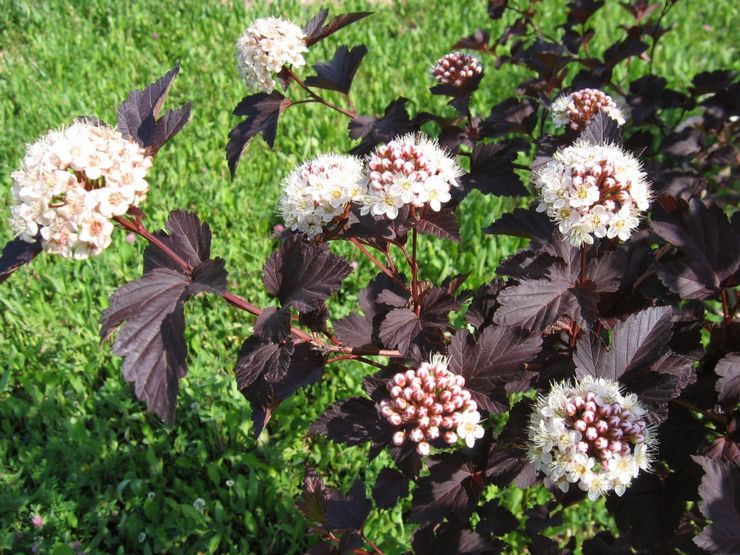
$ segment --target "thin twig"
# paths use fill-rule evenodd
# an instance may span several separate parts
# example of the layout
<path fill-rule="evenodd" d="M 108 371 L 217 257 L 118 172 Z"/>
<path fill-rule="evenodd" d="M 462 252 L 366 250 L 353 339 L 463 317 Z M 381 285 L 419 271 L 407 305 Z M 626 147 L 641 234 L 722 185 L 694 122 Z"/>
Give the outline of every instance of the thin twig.
<path fill-rule="evenodd" d="M 352 119 L 358 115 L 355 112 L 346 110 L 330 102 L 319 95 L 310 88 L 295 74 L 291 68 L 286 67 L 288 75 L 315 100 L 328 107 Z"/>
<path fill-rule="evenodd" d="M 366 249 L 364 245 L 363 246 L 357 238 L 353 237 L 348 239 L 375 265 L 385 274 L 391 279 L 397 283 L 406 290 L 406 288 L 402 281 L 388 268 Z"/>

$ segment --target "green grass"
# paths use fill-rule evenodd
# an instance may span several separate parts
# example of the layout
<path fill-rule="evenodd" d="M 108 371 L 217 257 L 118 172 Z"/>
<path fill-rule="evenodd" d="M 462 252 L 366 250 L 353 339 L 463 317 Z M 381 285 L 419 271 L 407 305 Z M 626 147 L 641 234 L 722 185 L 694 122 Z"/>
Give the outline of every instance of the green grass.
<path fill-rule="evenodd" d="M 142 243 L 129 244 L 119 232 L 112 247 L 95 259 L 77 263 L 43 255 L 0 287 L 0 552 L 27 553 L 31 544 L 40 544 L 41 552 L 68 553 L 67 544 L 79 540 L 85 553 L 301 553 L 308 544 L 305 521 L 294 508 L 306 462 L 315 466 L 337 486 L 345 488 L 359 475 L 370 485 L 388 458 L 367 465 L 364 448 L 342 449 L 325 441 L 304 439 L 305 428 L 332 401 L 358 392 L 365 369 L 349 364 L 331 366 L 322 382 L 286 401 L 258 441 L 252 437 L 249 406 L 236 389 L 231 371 L 239 345 L 251 331 L 252 320 L 213 298 L 199 298 L 187 307 L 190 374 L 182 383 L 176 425 L 170 429 L 145 412 L 120 374 L 121 361 L 99 342 L 97 320 L 115 288 L 140 274 Z M 351 146 L 342 117 L 312 104 L 290 110 L 281 122 L 274 152 L 258 140 L 249 148 L 234 180 L 230 181 L 223 151 L 228 131 L 236 122 L 230 110 L 246 93 L 234 67 L 233 42 L 252 19 L 271 13 L 304 22 L 318 9 L 290 1 L 252 3 L 200 0 L 119 2 L 88 0 L 39 2 L 2 0 L 0 28 L 0 211 L 9 203 L 10 173 L 19 165 L 26 143 L 84 113 L 114 123 L 117 106 L 131 88 L 141 88 L 179 61 L 183 67 L 167 103 L 193 102 L 193 121 L 160 154 L 150 175 L 151 193 L 145 207 L 151 228 L 160 228 L 172 208 L 192 209 L 213 226 L 213 252 L 227 260 L 231 287 L 261 306 L 270 302 L 261 288 L 260 266 L 275 244 L 269 233 L 275 222 L 280 179 L 297 163 L 322 151 L 345 151 Z M 413 0 L 377 8 L 371 19 L 342 31 L 309 53 L 309 64 L 327 58 L 339 44 L 366 43 L 370 51 L 353 86 L 355 101 L 361 113 L 377 113 L 400 94 L 411 99 L 415 109 L 443 110 L 444 99 L 428 95 L 428 67 L 458 39 L 482 25 L 496 34 L 507 20 L 491 23 L 485 16 L 485 1 Z M 731 66 L 736 57 L 738 9 L 733 2 L 693 0 L 676 5 L 667 21 L 677 27 L 655 52 L 654 69 L 676 87 L 685 87 L 696 72 Z M 437 281 L 459 272 L 471 272 L 471 286 L 489 281 L 499 260 L 520 246 L 516 240 L 486 236 L 480 230 L 515 203 L 473 194 L 462 206 L 463 240 L 459 246 L 425 238 L 421 249 L 425 277 Z M 403 552 L 413 531 L 399 508 L 372 513 L 366 531 L 387 553 Z M 522 72 L 510 69 L 496 71 L 486 59 L 489 69 L 472 111 L 485 116 L 490 105 L 509 96 Z M 601 503 L 568 515 L 558 534 L 564 537 L 610 525 Z M 629 22 L 625 12 L 612 2 L 595 20 L 597 52 L 623 35 L 616 24 Z M 357 293 L 372 270 L 360 260 L 360 270 L 347 279 L 332 309 L 340 317 L 356 307 Z M 493 491 L 518 515 L 543 492 Z M 562 21 L 564 2 L 546 1 L 540 8 L 547 29 Z M 620 79 L 646 71 L 647 63 L 638 61 L 618 69 Z M 360 0 L 340 3 L 343 11 L 370 7 Z M 45 527 L 35 531 L 29 522 L 33 514 L 43 515 Z M 11 239 L 10 227 L 0 217 L 0 240 Z M 340 247 L 341 252 L 357 260 L 356 253 Z"/>

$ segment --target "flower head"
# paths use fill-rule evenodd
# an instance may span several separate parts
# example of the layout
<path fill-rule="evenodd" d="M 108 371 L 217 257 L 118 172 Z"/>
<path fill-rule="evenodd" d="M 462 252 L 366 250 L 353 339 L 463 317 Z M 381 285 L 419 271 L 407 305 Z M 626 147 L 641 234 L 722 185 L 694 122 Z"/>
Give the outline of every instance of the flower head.
<path fill-rule="evenodd" d="M 463 173 L 456 160 L 434 142 L 422 134 L 407 134 L 378 147 L 370 155 L 367 161 L 369 186 L 361 210 L 363 214 L 384 215 L 391 219 L 396 218 L 400 208 L 406 205 L 421 207 L 428 205 L 433 211 L 440 211 L 442 204 L 451 200 L 450 187 L 458 187 L 457 179 Z"/>
<path fill-rule="evenodd" d="M 361 200 L 366 192 L 366 188 L 362 162 L 354 156 L 327 154 L 298 166 L 283 182 L 284 191 L 280 201 L 280 209 L 287 227 L 294 231 L 299 231 L 313 237 L 322 232 L 324 227 L 344 214 L 350 203 Z"/>
<path fill-rule="evenodd" d="M 306 44 L 306 35 L 300 27 L 293 23 L 280 18 L 269 17 L 256 20 L 245 31 L 236 43 L 236 58 L 238 70 L 249 87 L 253 87 L 265 92 L 272 92 L 275 86 L 274 74 L 280 71 L 283 66 L 287 64 L 297 67 L 305 65 L 303 53 L 308 51 Z"/>
<path fill-rule="evenodd" d="M 427 455 L 430 450 L 430 442 L 441 438 L 445 442 L 450 445 L 457 443 L 458 439 L 463 439 L 469 447 L 473 446 L 476 439 L 483 437 L 484 429 L 479 425 L 480 417 L 476 404 L 468 390 L 464 388 L 465 382 L 464 378 L 449 371 L 445 357 L 437 356 L 430 362 L 421 364 L 418 369 L 395 374 L 388 386 L 389 398 L 382 400 L 380 404 L 380 411 L 390 424 L 399 429 L 393 435 L 393 444 L 401 445 L 408 441 L 416 443 L 418 454 Z"/>
<path fill-rule="evenodd" d="M 432 75 L 439 84 L 448 85 L 459 88 L 464 88 L 467 83 L 482 73 L 483 69 L 481 63 L 476 57 L 457 51 L 445 55 L 437 61 L 432 70 Z"/>
<path fill-rule="evenodd" d="M 49 252 L 80 259 L 99 254 L 109 245 L 113 226 L 110 220 L 113 216 L 125 214 L 131 206 L 137 206 L 144 201 L 149 187 L 145 177 L 153 161 L 143 148 L 124 137 L 117 131 L 97 122 L 80 119 L 67 129 L 52 131 L 29 146 L 21 168 L 11 174 L 13 181 L 11 215 L 11 226 L 21 239 L 31 242 L 40 234 L 43 248 Z"/>
<path fill-rule="evenodd" d="M 648 470 L 656 440 L 643 417 L 646 411 L 633 394 L 623 395 L 617 382 L 588 376 L 573 384 L 566 382 L 553 385 L 549 394 L 539 399 L 531 415 L 529 429 L 529 455 L 537 470 L 544 472 L 548 481 L 566 491 L 574 482 L 594 500 L 612 489 L 621 496 L 640 470 Z"/>
<path fill-rule="evenodd" d="M 31 523 L 34 528 L 39 529 L 43 528 L 44 524 L 45 524 L 44 520 L 42 516 L 38 514 L 34 514 L 31 519 Z"/>
<path fill-rule="evenodd" d="M 557 127 L 568 126 L 577 131 L 582 130 L 591 119 L 601 110 L 620 125 L 625 124 L 625 118 L 621 110 L 610 96 L 597 89 L 590 89 L 586 88 L 557 98 L 552 105 L 553 124 Z"/>
<path fill-rule="evenodd" d="M 594 145 L 580 140 L 573 145 L 556 152 L 552 159 L 534 177 L 534 184 L 541 197 L 537 211 L 545 211 L 575 247 L 593 243 L 593 237 L 617 237 L 626 241 L 639 223 L 639 218 L 649 205 L 652 193 L 644 172 L 636 159 L 616 145 Z"/>

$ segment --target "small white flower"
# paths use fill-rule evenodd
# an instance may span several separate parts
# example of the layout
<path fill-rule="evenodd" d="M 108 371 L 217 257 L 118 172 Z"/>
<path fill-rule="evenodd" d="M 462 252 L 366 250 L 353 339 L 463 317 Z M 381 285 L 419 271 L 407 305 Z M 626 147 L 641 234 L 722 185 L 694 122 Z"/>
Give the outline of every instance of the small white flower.
<path fill-rule="evenodd" d="M 462 419 L 457 428 L 456 433 L 460 439 L 464 439 L 468 447 L 471 448 L 474 446 L 476 439 L 482 438 L 485 432 L 483 427 L 479 425 L 480 415 L 477 411 L 469 411 L 463 414 Z"/>
<path fill-rule="evenodd" d="M 305 65 L 303 53 L 308 51 L 306 44 L 306 35 L 300 27 L 293 23 L 280 18 L 270 17 L 256 20 L 248 27 L 236 43 L 236 59 L 238 69 L 248 86 L 270 93 L 275 87 L 275 81 L 272 76 L 279 72 L 284 65 L 291 65 L 296 68 Z"/>
<path fill-rule="evenodd" d="M 205 511 L 206 505 L 206 501 L 202 498 L 197 498 L 193 503 L 193 507 L 196 511 L 201 512 Z"/>

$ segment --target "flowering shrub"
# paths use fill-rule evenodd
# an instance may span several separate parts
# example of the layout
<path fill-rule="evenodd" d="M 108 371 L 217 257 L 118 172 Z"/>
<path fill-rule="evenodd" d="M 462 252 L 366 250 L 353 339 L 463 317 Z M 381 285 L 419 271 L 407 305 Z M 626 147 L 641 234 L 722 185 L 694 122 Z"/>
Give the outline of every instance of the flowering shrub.
<path fill-rule="evenodd" d="M 330 61 L 315 62 L 308 78 L 297 74 L 312 46 L 370 14 L 358 13 L 329 17 L 324 9 L 304 27 L 277 19 L 255 21 L 237 42 L 237 64 L 249 87 L 261 90 L 244 98 L 233 111 L 242 119 L 230 132 L 226 155 L 232 175 L 257 134 L 273 147 L 280 118 L 301 104 L 317 103 L 347 119 L 353 147 L 348 155 L 320 154 L 287 176 L 279 208 L 287 228 L 263 268 L 263 283 L 274 304 L 262 308 L 228 290 L 225 260 L 211 256 L 211 228 L 193 212 L 172 211 L 164 231 L 149 231 L 140 204 L 147 192 L 146 171 L 159 150 L 188 122 L 190 105 L 160 114 L 179 67 L 142 91 L 134 91 L 119 109 L 117 131 L 86 118 L 33 144 L 13 180 L 13 240 L 5 247 L 0 263 L 0 282 L 44 250 L 80 259 L 106 248 L 114 225 L 147 239 L 142 276 L 114 292 L 101 319 L 101 336 L 114 337 L 113 352 L 123 358 L 123 376 L 147 407 L 167 422 L 174 422 L 179 382 L 187 373 L 184 306 L 195 294 L 208 293 L 257 318 L 234 361 L 236 384 L 251 406 L 254 433 L 259 436 L 285 400 L 351 359 L 368 365 L 363 395 L 337 400 L 308 428 L 309 441 L 365 446 L 370 460 L 385 452 L 393 463 L 377 475 L 370 500 L 361 477 L 346 494 L 327 486 L 316 470 L 308 467 L 298 508 L 315 524 L 316 552 L 383 552 L 364 531 L 371 509 L 392 507 L 412 492 L 407 520 L 417 525 L 412 546 L 417 553 L 499 553 L 516 533 L 524 534 L 529 552 L 621 552 L 737 552 L 740 517 L 737 506 L 740 339 L 737 316 L 740 257 L 740 224 L 730 186 L 735 176 L 739 81 L 731 70 L 697 74 L 688 92 L 669 89 L 664 78 L 649 73 L 629 83 L 616 82 L 614 68 L 653 49 L 665 31 L 660 24 L 671 3 L 659 11 L 638 1 L 628 6 L 636 21 L 622 40 L 598 55 L 590 51 L 588 21 L 601 3 L 571 3 L 558 42 L 542 34 L 531 9 L 512 8 L 516 21 L 494 40 L 483 29 L 457 42 L 426 77 L 432 94 L 450 97 L 447 113 L 411 112 L 406 98 L 392 100 L 381 115 L 364 115 L 348 100 L 353 81 L 368 48 L 339 46 Z M 465 290 L 466 274 L 433 284 L 421 270 L 417 244 L 428 236 L 452 242 L 460 239 L 461 201 L 474 189 L 483 194 L 531 198 L 532 202 L 498 218 L 486 232 L 524 237 L 530 243 L 495 268 L 496 277 L 477 289 Z M 620 534 L 604 531 L 581 542 L 542 533 L 569 505 L 604 496 Z M 351 263 L 330 250 L 332 241 L 345 241 L 377 267 L 378 273 L 359 293 L 358 310 L 342 318 L 332 318 L 328 301 L 352 271 Z M 520 65 L 529 73 L 513 97 L 499 101 L 485 118 L 473 112 L 470 100 L 483 83 L 484 71 L 504 64 Z M 516 519 L 496 496 L 508 487 L 539 488 L 538 506 Z M 499 20 L 508 2 L 489 2 L 490 17 Z M 192 509 L 204 512 L 208 503 L 197 497 Z"/>

